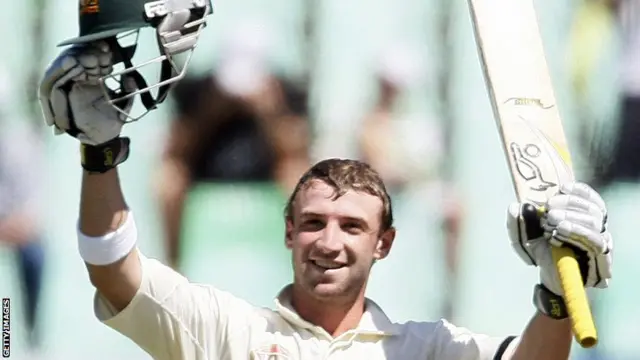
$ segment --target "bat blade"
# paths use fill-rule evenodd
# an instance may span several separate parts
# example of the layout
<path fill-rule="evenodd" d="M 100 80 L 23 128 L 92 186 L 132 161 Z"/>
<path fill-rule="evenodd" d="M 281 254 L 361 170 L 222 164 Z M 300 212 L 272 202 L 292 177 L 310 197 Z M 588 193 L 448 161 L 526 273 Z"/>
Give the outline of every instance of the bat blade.
<path fill-rule="evenodd" d="M 517 199 L 542 206 L 549 197 L 558 192 L 560 184 L 574 181 L 571 158 L 555 96 L 541 38 L 533 0 L 467 0 L 469 7 L 479 56 L 497 127 L 499 131 Z M 577 341 L 584 347 L 594 346 L 598 340 L 576 260 L 571 251 L 554 249 L 554 255 L 563 287 L 565 299 Z"/>

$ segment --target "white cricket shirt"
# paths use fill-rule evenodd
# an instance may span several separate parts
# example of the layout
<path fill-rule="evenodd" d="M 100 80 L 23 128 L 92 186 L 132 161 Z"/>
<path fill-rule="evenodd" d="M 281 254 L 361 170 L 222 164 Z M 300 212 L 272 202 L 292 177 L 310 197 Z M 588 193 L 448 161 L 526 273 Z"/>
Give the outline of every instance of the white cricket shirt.
<path fill-rule="evenodd" d="M 421 359 L 428 360 L 492 360 L 505 339 L 474 334 L 463 328 L 456 327 L 444 320 L 436 322 L 411 322 L 403 324 L 392 323 L 374 301 L 367 299 L 366 311 L 357 329 L 334 338 L 322 329 L 301 319 L 292 308 L 289 301 L 290 286 L 285 287 L 275 301 L 275 309 L 254 307 L 245 301 L 211 286 L 191 283 L 184 277 L 156 260 L 140 255 L 143 277 L 140 289 L 127 307 L 119 313 L 97 293 L 94 299 L 95 314 L 104 323 L 130 339 L 157 360 L 258 360 L 309 359 L 351 360 L 355 359 L 378 360 L 384 359 L 397 360 Z M 511 353 L 516 344 L 513 340 L 506 352 Z"/>

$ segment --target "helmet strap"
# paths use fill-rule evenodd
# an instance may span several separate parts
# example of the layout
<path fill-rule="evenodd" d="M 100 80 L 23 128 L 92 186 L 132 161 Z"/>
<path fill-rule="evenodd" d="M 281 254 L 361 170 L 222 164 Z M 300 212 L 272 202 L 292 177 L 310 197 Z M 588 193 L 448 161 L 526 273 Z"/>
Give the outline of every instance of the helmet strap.
<path fill-rule="evenodd" d="M 132 59 L 136 49 L 137 43 L 133 45 L 125 47 L 121 46 L 115 37 L 111 39 L 109 46 L 113 49 L 116 63 L 122 62 L 127 70 L 133 68 Z M 166 99 L 171 86 L 168 84 L 159 87 L 156 99 L 148 92 L 139 93 L 143 106 L 149 111 L 154 109 Z M 160 82 L 163 82 L 171 78 L 172 72 L 172 67 L 170 62 L 166 59 L 161 62 Z M 127 74 L 132 77 L 138 89 L 144 89 L 149 86 L 143 76 L 136 69 Z"/>

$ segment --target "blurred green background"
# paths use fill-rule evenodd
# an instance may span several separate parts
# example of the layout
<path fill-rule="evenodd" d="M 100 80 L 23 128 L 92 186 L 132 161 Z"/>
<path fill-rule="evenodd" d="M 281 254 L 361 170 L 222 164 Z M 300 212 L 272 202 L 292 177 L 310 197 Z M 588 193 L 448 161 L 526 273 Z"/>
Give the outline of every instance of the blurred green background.
<path fill-rule="evenodd" d="M 453 323 L 495 335 L 520 333 L 533 311 L 530 292 L 537 279 L 536 269 L 524 267 L 511 250 L 505 230 L 506 208 L 514 198 L 479 65 L 465 0 L 450 0 L 452 34 L 449 42 L 451 81 L 450 92 L 455 133 L 450 164 L 466 208 L 463 234 L 461 275 Z M 354 131 L 371 101 L 373 61 L 381 50 L 398 41 L 407 42 L 420 50 L 432 76 L 441 70 L 439 24 L 444 2 L 435 0 L 353 1 L 325 0 L 316 4 L 317 40 L 312 92 L 315 137 L 313 158 L 355 156 Z M 192 192 L 187 209 L 185 274 L 195 281 L 212 283 L 260 305 L 270 306 L 277 291 L 291 279 L 289 255 L 283 246 L 282 211 L 286 197 L 269 185 L 201 186 Z M 92 289 L 76 249 L 75 228 L 78 208 L 80 171 L 75 140 L 52 136 L 47 128 L 43 133 L 46 149 L 46 165 L 42 170 L 42 218 L 45 223 L 48 255 L 43 311 L 46 359 L 147 359 L 146 355 L 128 340 L 99 323 L 92 315 Z M 435 320 L 448 285 L 444 280 L 441 232 L 437 226 L 438 202 L 437 196 L 407 193 L 396 200 L 399 235 L 391 257 L 375 267 L 369 293 L 395 320 Z M 5 35 L 0 64 L 9 70 L 9 118 L 0 131 L 10 131 L 33 120 L 26 97 L 36 92 L 27 85 L 30 64 L 39 60 L 43 67 L 59 50 L 55 43 L 76 35 L 76 3 L 72 1 L 6 1 L 0 16 L 0 29 Z M 614 279 L 610 288 L 595 295 L 601 345 L 597 348 L 606 359 L 640 359 L 640 346 L 635 339 L 640 333 L 640 308 L 637 304 L 639 266 L 632 260 L 640 251 L 640 243 L 636 238 L 640 186 L 630 185 L 607 191 L 612 233 L 616 241 Z M 302 28 L 304 3 L 291 0 L 219 0 L 194 56 L 193 71 L 212 69 L 218 59 L 216 50 L 234 26 L 247 19 L 265 21 L 274 29 L 276 43 L 272 61 L 282 72 L 295 75 L 305 70 Z M 165 135 L 169 104 L 140 121 L 126 127 L 125 133 L 133 139 L 134 152 L 121 171 L 126 195 L 138 222 L 140 246 L 147 255 L 163 259 L 158 209 L 150 190 L 152 169 L 157 165 L 160 148 Z M 543 35 L 560 107 L 572 142 L 584 108 L 572 96 L 568 68 L 568 34 L 577 1 L 537 1 Z M 589 111 L 601 120 L 616 112 L 616 84 L 610 73 L 615 66 L 618 43 L 612 36 L 590 78 Z M 13 358 L 24 359 L 20 299 L 12 252 L 0 247 L 0 295 L 14 299 Z M 413 90 L 406 99 L 415 113 L 431 117 L 440 107 L 435 81 Z M 44 7 L 44 53 L 34 58 L 31 20 Z M 136 60 L 156 55 L 151 31 L 143 32 Z M 597 355 L 593 352 L 577 351 L 575 357 Z M 583 169 L 578 155 L 578 173 Z"/>

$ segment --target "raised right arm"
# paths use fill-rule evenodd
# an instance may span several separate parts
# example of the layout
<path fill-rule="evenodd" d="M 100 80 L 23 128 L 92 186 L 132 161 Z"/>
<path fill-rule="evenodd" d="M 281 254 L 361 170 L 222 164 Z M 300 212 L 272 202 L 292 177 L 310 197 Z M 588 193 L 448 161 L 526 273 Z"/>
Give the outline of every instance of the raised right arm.
<path fill-rule="evenodd" d="M 80 236 L 87 237 L 80 241 L 98 241 L 110 234 L 116 234 L 118 230 L 133 225 L 123 194 L 120 184 L 117 169 L 112 169 L 107 172 L 92 174 L 83 170 L 78 232 Z M 102 265 L 86 264 L 91 282 L 102 296 L 118 311 L 123 310 L 130 302 L 138 290 L 141 282 L 141 268 L 136 247 L 129 250 L 124 257 L 113 263 Z M 132 233 L 124 236 L 137 236 L 134 228 Z"/>
<path fill-rule="evenodd" d="M 215 358 L 225 342 L 228 328 L 242 323 L 244 316 L 250 312 L 249 305 L 228 294 L 207 286 L 192 283 L 172 269 L 156 260 L 145 257 L 135 246 L 137 235 L 133 213 L 129 211 L 120 186 L 117 169 L 101 174 L 83 173 L 78 233 L 79 248 L 87 266 L 91 282 L 96 288 L 94 311 L 99 320 L 132 340 L 156 359 L 204 359 Z M 107 262 L 109 258 L 118 260 Z"/>
<path fill-rule="evenodd" d="M 157 360 L 209 359 L 218 358 L 227 341 L 227 333 L 243 328 L 253 309 L 247 303 L 212 287 L 192 283 L 175 271 L 156 260 L 145 257 L 137 248 L 137 233 L 133 213 L 128 208 L 119 182 L 117 166 L 127 160 L 129 152 L 129 139 L 119 135 L 123 124 L 122 113 L 103 100 L 103 91 L 95 77 L 104 76 L 111 71 L 111 52 L 107 44 L 96 43 L 69 48 L 57 57 L 49 67 L 41 83 L 39 98 L 47 125 L 54 127 L 56 134 L 68 134 L 81 141 L 82 187 L 77 233 L 80 255 L 86 264 L 91 282 L 95 286 L 94 313 L 100 321 L 127 337 Z M 129 111 L 132 104 L 132 100 L 122 102 L 121 110 Z"/>

